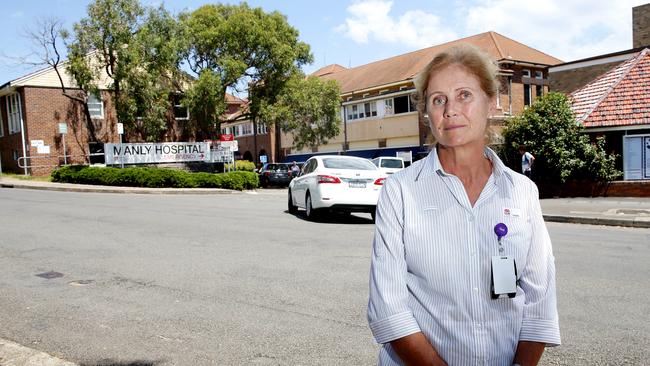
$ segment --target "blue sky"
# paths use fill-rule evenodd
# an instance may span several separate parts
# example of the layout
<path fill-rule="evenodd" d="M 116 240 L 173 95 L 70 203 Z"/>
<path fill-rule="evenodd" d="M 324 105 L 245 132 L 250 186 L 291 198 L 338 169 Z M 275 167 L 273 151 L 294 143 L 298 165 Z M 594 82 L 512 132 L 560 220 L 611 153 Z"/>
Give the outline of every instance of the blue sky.
<path fill-rule="evenodd" d="M 382 0 L 346 0 L 314 1 L 294 0 L 276 1 L 250 0 L 249 5 L 263 8 L 268 11 L 276 10 L 286 15 L 290 24 L 299 30 L 301 40 L 310 44 L 315 61 L 303 69 L 309 73 L 327 64 L 336 63 L 346 67 L 356 66 L 463 37 L 492 30 L 566 61 L 632 48 L 632 7 L 647 3 L 648 0 L 541 0 L 535 1 L 513 0 L 485 0 L 463 1 L 417 0 L 388 1 Z M 15 58 L 28 55 L 33 47 L 24 35 L 26 27 L 33 26 L 37 18 L 58 17 L 68 28 L 84 16 L 90 0 L 24 0 L 3 2 L 2 32 L 0 32 L 0 85 L 23 75 L 34 69 L 17 63 Z M 205 0 L 168 0 L 162 2 L 173 13 L 193 9 L 210 2 Z M 140 0 L 143 5 L 156 5 L 162 3 L 156 0 Z M 223 1 L 227 3 L 236 3 L 239 1 Z"/>

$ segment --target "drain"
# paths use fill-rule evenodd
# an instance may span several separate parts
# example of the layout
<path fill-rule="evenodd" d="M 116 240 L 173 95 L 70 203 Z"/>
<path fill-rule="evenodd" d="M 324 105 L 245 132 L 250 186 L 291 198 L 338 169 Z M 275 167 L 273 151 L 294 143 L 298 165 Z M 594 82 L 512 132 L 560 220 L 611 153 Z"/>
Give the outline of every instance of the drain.
<path fill-rule="evenodd" d="M 51 279 L 63 277 L 64 275 L 61 273 L 53 271 L 48 271 L 50 272 L 39 273 L 41 274 L 36 274 L 36 276 L 47 279 Z"/>
<path fill-rule="evenodd" d="M 69 285 L 74 286 L 84 286 L 92 284 L 95 281 L 91 280 L 78 280 L 74 281 L 68 282 Z"/>

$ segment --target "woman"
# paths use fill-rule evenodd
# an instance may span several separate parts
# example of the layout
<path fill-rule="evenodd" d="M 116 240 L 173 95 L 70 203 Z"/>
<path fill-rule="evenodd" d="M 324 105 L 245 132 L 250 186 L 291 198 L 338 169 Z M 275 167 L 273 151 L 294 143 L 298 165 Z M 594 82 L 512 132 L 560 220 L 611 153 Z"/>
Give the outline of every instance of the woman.
<path fill-rule="evenodd" d="M 370 281 L 369 324 L 376 341 L 383 344 L 379 357 L 379 365 L 537 365 L 545 346 L 560 345 L 560 340 L 555 293 L 555 270 L 551 244 L 541 213 L 536 186 L 527 178 L 507 168 L 493 151 L 486 146 L 487 119 L 494 111 L 497 88 L 496 66 L 486 55 L 471 46 L 458 46 L 437 55 L 415 79 L 419 110 L 426 116 L 437 144 L 428 157 L 393 175 L 385 182 L 377 208 Z"/>

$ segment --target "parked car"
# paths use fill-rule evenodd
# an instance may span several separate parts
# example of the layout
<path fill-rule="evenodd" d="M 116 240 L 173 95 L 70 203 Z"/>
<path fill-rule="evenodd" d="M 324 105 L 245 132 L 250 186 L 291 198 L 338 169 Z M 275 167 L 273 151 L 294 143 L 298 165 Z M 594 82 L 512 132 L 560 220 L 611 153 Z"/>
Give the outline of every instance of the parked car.
<path fill-rule="evenodd" d="M 261 187 L 276 186 L 280 186 L 284 187 L 288 185 L 292 178 L 290 171 L 290 164 L 282 163 L 265 163 L 262 167 L 258 172 Z"/>
<path fill-rule="evenodd" d="M 382 173 L 386 175 L 388 174 L 392 174 L 400 170 L 405 168 L 405 163 L 403 159 L 399 157 L 377 157 L 379 158 L 372 159 L 372 163 L 379 168 Z"/>
<path fill-rule="evenodd" d="M 347 213 L 354 212 L 365 212 L 370 213 L 374 221 L 376 207 L 381 187 L 385 179 L 377 167 L 368 160 L 363 158 L 349 156 L 331 155 L 313 156 L 306 161 L 300 175 L 289 183 L 288 198 L 288 208 L 290 213 L 296 213 L 299 208 L 304 208 L 308 219 L 316 220 L 318 216 L 326 211 L 335 211 Z"/>

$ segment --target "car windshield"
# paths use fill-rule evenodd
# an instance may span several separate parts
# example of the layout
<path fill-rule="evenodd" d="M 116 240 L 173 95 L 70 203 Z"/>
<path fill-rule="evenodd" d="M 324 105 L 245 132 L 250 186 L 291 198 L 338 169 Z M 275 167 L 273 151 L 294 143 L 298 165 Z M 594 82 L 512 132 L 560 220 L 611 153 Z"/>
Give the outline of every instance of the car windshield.
<path fill-rule="evenodd" d="M 276 171 L 288 171 L 288 166 L 284 164 L 268 164 L 266 168 L 267 170 Z"/>
<path fill-rule="evenodd" d="M 382 159 L 381 162 L 381 167 L 384 168 L 395 168 L 399 169 L 403 167 L 402 162 L 402 160 L 396 159 Z"/>
<path fill-rule="evenodd" d="M 323 158 L 323 164 L 325 168 L 334 169 L 342 169 L 365 170 L 376 170 L 377 168 L 370 161 L 361 159 L 334 158 Z"/>

